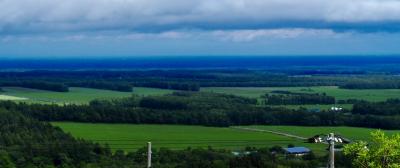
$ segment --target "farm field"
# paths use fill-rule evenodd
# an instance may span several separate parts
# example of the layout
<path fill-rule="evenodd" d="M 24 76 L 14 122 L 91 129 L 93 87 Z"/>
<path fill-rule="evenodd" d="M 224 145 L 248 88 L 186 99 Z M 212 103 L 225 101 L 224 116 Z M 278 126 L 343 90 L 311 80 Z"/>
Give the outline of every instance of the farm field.
<path fill-rule="evenodd" d="M 0 100 L 26 100 L 26 98 L 13 96 L 5 95 L 0 95 Z"/>
<path fill-rule="evenodd" d="M 254 98 L 259 98 L 260 96 L 275 90 L 282 90 L 295 92 L 310 93 L 325 93 L 330 96 L 334 96 L 337 100 L 356 99 L 361 99 L 369 101 L 383 101 L 390 98 L 400 98 L 400 89 L 370 89 L 366 90 L 346 89 L 340 89 L 335 86 L 316 86 L 314 87 L 209 87 L 200 89 L 203 91 L 207 91 L 211 92 L 232 94 L 242 96 Z"/>
<path fill-rule="evenodd" d="M 283 132 L 299 136 L 306 137 L 308 138 L 318 134 L 327 134 L 332 132 L 338 135 L 341 135 L 349 139 L 354 140 L 361 140 L 368 141 L 370 137 L 370 133 L 378 129 L 365 128 L 349 127 L 323 127 L 315 126 L 311 127 L 303 126 L 262 126 L 256 125 L 254 126 L 242 126 L 245 128 L 253 128 L 263 130 L 275 131 L 279 132 Z M 392 135 L 396 133 L 400 133 L 400 130 L 386 130 L 384 131 L 386 135 Z"/>
<path fill-rule="evenodd" d="M 143 96 L 152 95 L 159 95 L 173 92 L 172 90 L 148 88 L 135 87 L 133 93 L 126 92 L 122 92 L 106 90 L 86 88 L 71 87 L 69 92 L 57 92 L 41 90 L 25 88 L 17 87 L 3 87 L 4 92 L 2 92 L 3 98 L 6 96 L 10 96 L 7 100 L 19 100 L 28 102 L 45 103 L 58 103 L 62 104 L 65 103 L 84 104 L 94 99 L 103 98 L 111 99 L 114 98 L 128 97 L 134 94 Z M 10 99 L 13 97 L 19 97 L 25 99 Z"/>
<path fill-rule="evenodd" d="M 311 104 L 309 105 L 276 105 L 276 107 L 283 107 L 291 109 L 297 109 L 301 107 L 309 109 L 316 109 L 323 110 L 327 110 L 332 109 L 330 108 L 334 106 L 337 107 L 343 108 L 346 109 L 350 109 L 348 110 L 352 109 L 353 105 L 351 104 L 336 104 L 338 105 L 332 104 L 325 105 L 315 104 Z"/>
<path fill-rule="evenodd" d="M 70 88 L 70 92 L 65 93 L 25 88 L 17 87 L 3 87 L 4 92 L 1 93 L 0 100 L 10 100 L 45 103 L 68 103 L 83 104 L 97 98 L 109 98 L 107 99 L 116 98 L 127 97 L 132 94 L 136 94 L 141 96 L 156 95 L 161 95 L 171 93 L 174 91 L 172 90 L 140 87 L 135 87 L 133 93 L 97 89 L 73 87 Z M 322 86 L 320 87 L 210 87 L 202 88 L 200 91 L 232 94 L 245 97 L 258 98 L 262 95 L 270 92 L 274 90 L 285 90 L 295 92 L 318 93 L 325 93 L 328 95 L 336 97 L 337 100 L 354 99 L 361 99 L 371 101 L 383 101 L 390 98 L 400 98 L 400 89 L 381 89 L 359 90 L 339 89 L 338 87 L 330 86 Z M 327 109 L 334 105 L 288 105 L 287 108 L 297 108 L 301 107 Z M 351 105 L 346 104 L 344 105 L 337 105 L 341 107 L 350 109 Z"/>
<path fill-rule="evenodd" d="M 293 144 L 297 146 L 305 146 L 310 148 L 317 153 L 324 154 L 325 152 L 325 146 L 321 144 L 310 144 L 300 140 L 273 134 L 270 133 L 247 131 L 230 128 L 220 128 L 214 127 L 192 126 L 164 125 L 144 125 L 122 124 L 95 124 L 81 123 L 59 122 L 53 122 L 52 124 L 59 127 L 65 131 L 71 133 L 73 136 L 98 142 L 103 144 L 108 143 L 113 150 L 121 149 L 130 150 L 135 150 L 146 145 L 146 142 L 151 141 L 155 148 L 166 147 L 173 149 L 183 149 L 189 147 L 202 147 L 204 148 L 210 146 L 216 148 L 226 148 L 234 150 L 239 150 L 245 148 L 246 146 L 265 147 L 270 147 L 277 145 L 285 147 L 289 144 Z"/>

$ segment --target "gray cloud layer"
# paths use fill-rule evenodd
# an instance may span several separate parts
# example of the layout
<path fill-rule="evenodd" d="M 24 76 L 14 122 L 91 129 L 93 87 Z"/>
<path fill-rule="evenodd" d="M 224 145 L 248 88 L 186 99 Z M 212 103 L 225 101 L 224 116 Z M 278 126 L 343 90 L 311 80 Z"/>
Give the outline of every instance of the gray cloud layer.
<path fill-rule="evenodd" d="M 242 29 L 294 28 L 318 28 L 340 30 L 373 31 L 400 31 L 400 0 L 394 0 L 276 0 L 0 0 L 0 34 L 6 34 L 56 32 L 112 31 L 134 31 L 138 32 L 155 31 L 166 31 L 176 29 L 205 29 L 209 30 Z"/>

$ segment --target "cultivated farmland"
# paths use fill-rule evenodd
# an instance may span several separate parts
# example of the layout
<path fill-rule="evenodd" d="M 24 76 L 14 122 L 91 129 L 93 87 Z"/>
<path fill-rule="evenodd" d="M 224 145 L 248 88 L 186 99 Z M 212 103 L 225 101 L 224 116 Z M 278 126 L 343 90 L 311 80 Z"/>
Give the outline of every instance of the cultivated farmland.
<path fill-rule="evenodd" d="M 250 128 L 285 133 L 304 137 L 308 138 L 318 134 L 327 134 L 331 132 L 342 136 L 354 141 L 361 140 L 368 141 L 370 138 L 370 133 L 376 129 L 350 127 L 315 127 L 293 126 L 239 126 L 225 128 L 196 126 L 168 125 L 145 125 L 123 124 L 98 124 L 63 122 L 53 122 L 52 124 L 59 127 L 65 131 L 70 133 L 76 137 L 95 141 L 104 144 L 109 144 L 113 150 L 121 149 L 131 151 L 144 147 L 148 141 L 152 141 L 155 148 L 166 147 L 172 149 L 184 149 L 188 147 L 196 148 L 199 147 L 206 148 L 210 146 L 214 148 L 222 148 L 234 150 L 240 150 L 248 146 L 257 147 L 271 147 L 276 145 L 285 147 L 289 144 L 293 144 L 297 146 L 305 146 L 310 148 L 318 154 L 322 155 L 326 154 L 325 144 L 313 144 L 307 143 L 303 140 L 284 136 L 266 132 L 251 131 L 236 129 L 237 127 L 242 128 Z M 400 133 L 397 129 L 390 131 L 383 131 L 388 135 L 392 135 L 396 133 Z"/>
<path fill-rule="evenodd" d="M 57 103 L 61 104 L 66 103 L 85 104 L 94 99 L 104 98 L 105 99 L 112 99 L 117 98 L 128 97 L 134 94 L 142 96 L 155 95 L 160 95 L 169 93 L 173 92 L 172 90 L 148 88 L 135 87 L 133 92 L 122 92 L 106 90 L 85 88 L 71 87 L 69 92 L 57 92 L 41 90 L 25 88 L 17 87 L 3 87 L 4 92 L 1 93 L 5 96 L 10 96 L 8 100 L 16 100 L 37 103 Z M 22 97 L 26 99 L 9 99 L 12 97 Z"/>
<path fill-rule="evenodd" d="M 202 91 L 207 91 L 219 93 L 225 93 L 254 98 L 258 98 L 263 95 L 272 91 L 276 90 L 296 92 L 303 93 L 326 93 L 327 95 L 335 97 L 337 100 L 356 99 L 361 99 L 369 101 L 384 101 L 390 98 L 400 98 L 400 89 L 368 89 L 364 90 L 352 89 L 341 89 L 335 86 L 317 86 L 313 87 L 212 87 L 202 88 Z"/>
<path fill-rule="evenodd" d="M 144 125 L 122 124 L 95 124 L 81 123 L 59 122 L 53 122 L 52 124 L 61 128 L 65 131 L 71 133 L 73 136 L 95 141 L 104 144 L 108 143 L 113 150 L 121 149 L 130 150 L 135 150 L 145 146 L 147 141 L 152 141 L 155 148 L 166 147 L 173 149 L 183 149 L 189 147 L 197 148 L 198 147 L 206 148 L 210 146 L 214 148 L 225 148 L 235 150 L 239 150 L 248 146 L 257 147 L 271 147 L 277 145 L 285 147 L 289 144 L 293 144 L 297 146 L 306 146 L 321 154 L 325 152 L 324 145 L 318 144 L 312 144 L 306 143 L 302 140 L 287 137 L 268 133 L 247 131 L 231 128 L 206 127 L 200 126 L 188 126 L 166 125 Z"/>

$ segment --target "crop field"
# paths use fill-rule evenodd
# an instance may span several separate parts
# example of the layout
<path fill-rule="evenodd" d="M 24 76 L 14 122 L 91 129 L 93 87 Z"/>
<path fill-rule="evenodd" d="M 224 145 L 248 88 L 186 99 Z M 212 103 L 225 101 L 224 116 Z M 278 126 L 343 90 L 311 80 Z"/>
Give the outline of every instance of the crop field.
<path fill-rule="evenodd" d="M 296 92 L 309 93 L 325 93 L 330 96 L 334 96 L 337 100 L 356 99 L 361 99 L 369 101 L 383 101 L 390 98 L 400 98 L 400 89 L 369 89 L 363 90 L 351 89 L 340 89 L 335 86 L 317 86 L 315 87 L 212 87 L 202 88 L 202 91 L 207 91 L 211 92 L 232 94 L 242 96 L 254 98 L 259 98 L 260 96 L 275 90 L 280 90 Z"/>
<path fill-rule="evenodd" d="M 110 99 L 115 98 L 128 97 L 134 94 L 143 96 L 152 95 L 159 95 L 173 92 L 170 90 L 149 88 L 145 88 L 135 87 L 133 93 L 126 92 L 122 92 L 106 90 L 85 88 L 71 87 L 69 92 L 57 92 L 41 90 L 24 88 L 16 87 L 3 87 L 4 92 L 1 93 L 3 98 L 9 100 L 17 100 L 29 102 L 44 103 L 58 103 L 62 104 L 65 103 L 84 104 L 94 99 L 103 98 Z M 24 98 L 22 99 L 16 99 L 18 98 Z"/>
<path fill-rule="evenodd" d="M 105 144 L 106 142 L 114 150 L 120 149 L 129 150 L 135 150 L 145 146 L 147 141 L 152 141 L 154 148 L 166 147 L 173 149 L 183 149 L 189 147 L 195 148 L 200 147 L 205 148 L 209 146 L 216 148 L 225 148 L 235 150 L 239 150 L 245 148 L 246 146 L 261 147 L 270 147 L 277 145 L 285 147 L 289 144 L 293 144 L 297 146 L 305 146 L 310 148 L 320 154 L 325 153 L 325 146 L 321 144 L 310 144 L 300 140 L 273 134 L 270 133 L 247 131 L 230 128 L 225 128 L 194 126 L 160 125 L 143 125 L 121 124 L 94 124 L 80 123 L 58 122 L 51 123 L 61 128 L 66 132 L 70 132 L 73 136 L 94 141 Z"/>
<path fill-rule="evenodd" d="M 368 141 L 370 138 L 370 134 L 372 131 L 376 131 L 377 129 L 364 128 L 350 127 L 321 127 L 315 126 L 311 127 L 303 126 L 259 126 L 255 125 L 257 126 L 244 126 L 242 127 L 249 128 L 253 128 L 257 129 L 264 130 L 274 131 L 287 133 L 308 138 L 318 134 L 323 134 L 334 133 L 342 136 L 352 140 L 361 140 Z M 400 133 L 400 130 L 386 130 L 384 131 L 386 135 L 392 135 L 396 133 Z"/>
<path fill-rule="evenodd" d="M 169 125 L 145 125 L 123 124 L 97 124 L 83 123 L 61 122 L 53 122 L 52 124 L 77 137 L 98 142 L 102 144 L 109 144 L 113 150 L 123 149 L 129 151 L 136 150 L 145 146 L 148 141 L 152 141 L 154 148 L 166 147 L 172 149 L 184 149 L 188 147 L 194 148 L 199 147 L 205 148 L 209 146 L 216 148 L 223 148 L 235 150 L 243 149 L 247 146 L 260 147 L 271 147 L 276 145 L 285 147 L 289 144 L 308 147 L 318 154 L 322 155 L 326 153 L 326 146 L 323 144 L 314 144 L 306 143 L 302 140 L 266 132 L 248 131 L 234 128 L 251 128 L 260 130 L 275 131 L 308 138 L 318 134 L 327 134 L 331 132 L 342 136 L 354 141 L 359 140 L 369 141 L 370 137 L 370 133 L 376 129 L 350 127 L 317 127 L 295 126 L 238 126 L 226 128 L 195 126 Z M 392 135 L 396 133 L 400 133 L 400 130 L 387 131 L 383 131 L 388 135 Z"/>

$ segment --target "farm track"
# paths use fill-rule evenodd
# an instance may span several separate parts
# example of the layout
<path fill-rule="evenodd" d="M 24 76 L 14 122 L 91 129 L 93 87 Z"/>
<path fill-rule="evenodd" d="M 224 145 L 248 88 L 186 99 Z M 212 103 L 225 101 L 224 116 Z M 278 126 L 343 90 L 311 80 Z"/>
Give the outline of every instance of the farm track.
<path fill-rule="evenodd" d="M 302 140 L 307 140 L 308 138 L 300 136 L 287 133 L 283 132 L 275 131 L 260 129 L 253 128 L 239 127 L 230 127 L 233 129 L 243 130 L 247 131 L 262 132 L 270 133 L 283 136 L 297 139 Z"/>

